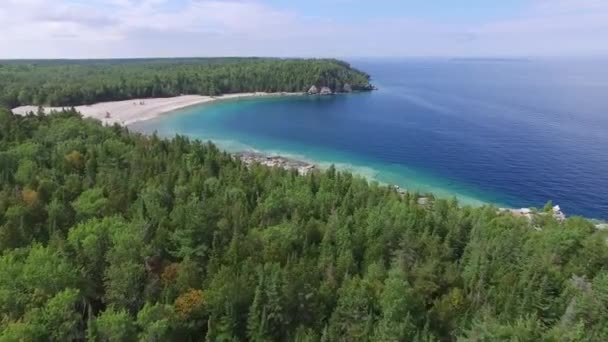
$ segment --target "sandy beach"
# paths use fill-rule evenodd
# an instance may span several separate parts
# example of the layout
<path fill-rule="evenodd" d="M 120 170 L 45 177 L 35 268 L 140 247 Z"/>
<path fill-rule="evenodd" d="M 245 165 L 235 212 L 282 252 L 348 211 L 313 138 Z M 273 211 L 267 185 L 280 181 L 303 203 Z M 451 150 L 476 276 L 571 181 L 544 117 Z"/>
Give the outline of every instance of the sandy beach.
<path fill-rule="evenodd" d="M 303 93 L 275 93 L 257 92 L 255 93 L 245 93 L 229 94 L 217 96 L 185 95 L 167 98 L 157 98 L 135 99 L 120 101 L 103 102 L 90 105 L 75 106 L 75 109 L 85 117 L 95 118 L 105 124 L 112 125 L 116 123 L 123 125 L 128 125 L 140 121 L 148 120 L 173 111 L 200 104 L 217 101 L 243 98 L 260 97 L 289 96 L 303 95 Z M 12 109 L 14 114 L 25 115 L 31 112 L 37 113 L 39 106 L 23 106 Z M 60 111 L 65 108 L 68 109 L 71 107 L 43 107 L 45 113 L 49 113 L 53 111 Z"/>

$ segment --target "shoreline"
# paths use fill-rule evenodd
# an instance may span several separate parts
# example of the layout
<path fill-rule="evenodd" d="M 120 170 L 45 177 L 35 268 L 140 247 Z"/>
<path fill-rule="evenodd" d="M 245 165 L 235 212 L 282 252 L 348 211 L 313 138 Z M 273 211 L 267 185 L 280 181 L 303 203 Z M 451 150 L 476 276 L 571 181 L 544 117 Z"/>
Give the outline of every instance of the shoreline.
<path fill-rule="evenodd" d="M 240 159 L 247 167 L 257 164 L 268 167 L 274 167 L 286 170 L 295 170 L 299 175 L 305 176 L 312 172 L 326 170 L 323 166 L 316 162 L 280 155 L 274 155 L 252 150 L 245 150 L 236 152 L 230 154 L 235 158 Z M 525 208 L 497 207 L 497 211 L 502 214 L 508 214 L 517 217 L 524 218 L 531 222 L 535 217 L 540 216 L 549 215 L 561 223 L 567 219 L 566 215 L 561 209 L 559 205 L 554 205 L 549 212 L 543 212 L 542 209 Z M 411 192 L 395 184 L 390 184 L 378 182 L 393 190 L 400 195 L 404 196 L 409 193 L 418 193 L 418 204 L 425 207 L 430 201 L 430 193 Z M 608 224 L 599 222 L 594 225 L 598 229 L 608 229 Z M 495 205 L 491 203 L 485 203 L 482 205 Z"/>
<path fill-rule="evenodd" d="M 81 115 L 85 118 L 93 118 L 101 121 L 105 125 L 112 125 L 116 123 L 126 126 L 139 122 L 149 120 L 179 110 L 207 103 L 230 100 L 264 97 L 303 96 L 307 93 L 299 92 L 279 92 L 275 93 L 259 92 L 252 92 L 250 93 L 243 93 L 225 94 L 217 96 L 189 95 L 182 95 L 174 97 L 160 98 L 145 98 L 116 101 L 101 102 L 89 105 L 73 106 Z M 26 115 L 32 112 L 37 113 L 39 108 L 43 108 L 45 115 L 54 111 L 70 110 L 72 106 L 66 106 L 61 107 L 37 106 L 29 105 L 13 108 L 12 112 L 17 115 Z"/>

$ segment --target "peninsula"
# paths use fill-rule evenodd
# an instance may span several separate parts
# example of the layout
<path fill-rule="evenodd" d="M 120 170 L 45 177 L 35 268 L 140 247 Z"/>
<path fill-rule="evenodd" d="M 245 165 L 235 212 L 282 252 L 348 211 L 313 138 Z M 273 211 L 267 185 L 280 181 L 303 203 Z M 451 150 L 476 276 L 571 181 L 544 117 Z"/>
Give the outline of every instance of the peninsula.
<path fill-rule="evenodd" d="M 347 63 L 332 59 L 227 58 L 197 58 L 193 59 L 141 59 L 129 60 L 5 61 L 0 64 L 0 103 L 10 108 L 28 105 L 58 107 L 88 105 L 103 102 L 175 97 L 183 95 L 216 96 L 232 94 L 278 93 L 306 93 L 317 94 L 316 89 L 320 89 L 319 94 L 330 94 L 334 93 L 373 90 L 369 75 L 352 67 Z M 194 97 L 187 100 L 200 101 Z M 172 102 L 166 106 L 176 105 Z"/>

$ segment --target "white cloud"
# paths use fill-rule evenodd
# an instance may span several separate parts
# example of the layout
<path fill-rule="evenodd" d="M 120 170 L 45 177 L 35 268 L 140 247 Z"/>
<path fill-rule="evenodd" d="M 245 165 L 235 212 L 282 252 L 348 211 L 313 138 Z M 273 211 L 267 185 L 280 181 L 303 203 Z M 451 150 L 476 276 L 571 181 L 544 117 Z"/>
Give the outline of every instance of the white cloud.
<path fill-rule="evenodd" d="M 92 57 L 192 56 L 215 55 L 336 56 L 421 56 L 566 55 L 608 54 L 605 41 L 608 36 L 608 0 L 531 0 L 529 8 L 517 17 L 507 20 L 487 22 L 473 26 L 461 23 L 447 23 L 409 18 L 404 14 L 401 19 L 372 19 L 365 21 L 337 22 L 322 15 L 305 17 L 294 12 L 275 8 L 255 0 L 181 0 L 181 4 L 167 0 L 1 0 L 0 5 L 0 40 L 5 48 L 0 51 L 0 58 L 53 57 L 87 58 Z"/>
<path fill-rule="evenodd" d="M 573 14 L 592 11 L 604 11 L 608 10 L 608 3 L 604 0 L 537 0 L 533 7 L 537 11 L 541 13 L 550 13 Z"/>

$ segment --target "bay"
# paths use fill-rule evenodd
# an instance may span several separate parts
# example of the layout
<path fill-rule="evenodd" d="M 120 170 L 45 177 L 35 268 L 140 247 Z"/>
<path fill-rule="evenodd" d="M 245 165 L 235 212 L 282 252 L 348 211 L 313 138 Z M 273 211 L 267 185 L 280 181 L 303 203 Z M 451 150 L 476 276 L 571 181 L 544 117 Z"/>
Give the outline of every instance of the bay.
<path fill-rule="evenodd" d="M 554 60 L 354 60 L 353 65 L 371 74 L 378 91 L 327 97 L 296 97 L 244 99 L 212 103 L 186 109 L 129 126 L 134 130 L 168 136 L 179 134 L 202 140 L 212 140 L 222 148 L 231 151 L 250 149 L 308 160 L 325 165 L 332 164 L 379 181 L 422 192 L 431 192 L 442 197 L 456 196 L 463 204 L 477 205 L 487 203 L 512 207 L 541 207 L 549 200 L 560 205 L 566 214 L 608 219 L 608 61 Z"/>

